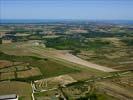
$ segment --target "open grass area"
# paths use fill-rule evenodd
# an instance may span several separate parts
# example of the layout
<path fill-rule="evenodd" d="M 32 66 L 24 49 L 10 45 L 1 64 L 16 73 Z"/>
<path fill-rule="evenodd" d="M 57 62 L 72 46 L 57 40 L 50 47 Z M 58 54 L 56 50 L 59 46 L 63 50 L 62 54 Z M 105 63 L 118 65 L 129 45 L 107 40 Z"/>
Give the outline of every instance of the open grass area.
<path fill-rule="evenodd" d="M 7 73 L 1 73 L 0 78 L 0 80 L 8 80 L 16 78 L 15 77 L 15 73 L 13 72 L 9 72 Z"/>
<path fill-rule="evenodd" d="M 1 51 L 7 54 L 14 55 L 24 55 L 22 56 L 26 55 L 29 55 L 30 53 L 26 50 L 21 47 L 21 45 L 24 43 L 13 43 L 9 44 L 1 44 L 0 47 L 0 51 Z M 24 44 L 26 44 L 25 42 Z"/>
<path fill-rule="evenodd" d="M 56 100 L 60 100 L 55 96 L 58 94 L 58 91 L 54 90 L 56 91 L 51 91 L 45 92 L 35 93 L 34 96 L 35 94 L 35 99 L 38 100 L 44 100 L 42 99 L 47 100 L 54 100 L 52 99 Z"/>
<path fill-rule="evenodd" d="M 32 66 L 36 67 L 37 66 L 41 71 L 44 77 L 49 77 L 56 76 L 69 73 L 77 72 L 80 71 L 73 68 L 67 67 L 67 65 L 64 65 L 52 60 L 48 59 L 49 60 L 45 61 L 42 60 L 31 63 Z"/>
<path fill-rule="evenodd" d="M 0 52 L 0 60 L 6 60 L 18 62 L 17 61 L 23 62 L 27 62 L 40 60 L 42 59 L 34 56 L 21 56 L 9 55 L 2 52 Z"/>
<path fill-rule="evenodd" d="M 39 69 L 37 68 L 30 68 L 32 69 L 28 70 L 16 72 L 17 78 L 27 78 L 37 76 L 41 76 L 42 75 Z"/>

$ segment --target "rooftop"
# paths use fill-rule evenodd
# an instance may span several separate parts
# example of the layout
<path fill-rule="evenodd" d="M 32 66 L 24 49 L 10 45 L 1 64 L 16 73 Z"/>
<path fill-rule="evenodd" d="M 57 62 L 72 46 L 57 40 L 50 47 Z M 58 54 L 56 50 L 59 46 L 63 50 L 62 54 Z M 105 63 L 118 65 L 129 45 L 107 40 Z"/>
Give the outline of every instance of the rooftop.
<path fill-rule="evenodd" d="M 2 100 L 13 99 L 17 98 L 17 95 L 15 94 L 12 94 L 8 95 L 0 95 L 0 100 Z"/>

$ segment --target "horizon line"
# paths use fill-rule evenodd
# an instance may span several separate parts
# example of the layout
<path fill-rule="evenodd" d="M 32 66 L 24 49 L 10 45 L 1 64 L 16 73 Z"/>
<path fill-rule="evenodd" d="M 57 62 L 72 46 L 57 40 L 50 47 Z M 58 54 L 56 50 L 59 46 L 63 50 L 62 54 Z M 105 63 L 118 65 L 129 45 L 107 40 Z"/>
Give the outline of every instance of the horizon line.
<path fill-rule="evenodd" d="M 36 18 L 38 19 L 32 18 L 34 19 L 30 18 L 32 19 L 27 18 L 29 19 L 21 18 L 17 18 L 13 19 L 15 18 L 5 19 L 7 18 L 3 19 L 4 18 L 0 19 L 1 20 L 133 20 L 133 19 L 73 19 L 75 18 L 69 19 L 67 19 L 63 18 L 65 19 L 61 18 L 60 19 L 58 18 L 52 19 L 48 19 L 46 18 L 47 19 Z"/>

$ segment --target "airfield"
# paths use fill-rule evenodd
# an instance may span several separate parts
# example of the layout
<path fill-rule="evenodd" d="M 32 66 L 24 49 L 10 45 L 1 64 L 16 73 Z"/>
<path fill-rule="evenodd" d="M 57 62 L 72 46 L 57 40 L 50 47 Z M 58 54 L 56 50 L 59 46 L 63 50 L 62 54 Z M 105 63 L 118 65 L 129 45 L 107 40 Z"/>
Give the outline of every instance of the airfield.
<path fill-rule="evenodd" d="M 64 98 L 67 98 L 64 94 L 68 95 L 70 99 L 72 99 L 74 95 L 78 97 L 77 95 L 82 96 L 84 96 L 86 92 L 84 91 L 94 91 L 96 87 L 99 91 L 105 92 L 107 93 L 103 95 L 98 93 L 101 97 L 106 98 L 110 98 L 110 100 L 119 100 L 118 97 L 120 98 L 124 98 L 128 100 L 132 100 L 132 94 L 133 92 L 131 88 L 133 86 L 132 81 L 132 71 L 125 71 L 111 68 L 89 62 L 76 56 L 69 53 L 69 51 L 65 50 L 58 50 L 50 48 L 46 48 L 45 46 L 41 45 L 32 44 L 28 41 L 29 42 L 20 42 L 8 44 L 1 44 L 0 47 L 1 54 L 0 61 L 0 81 L 1 79 L 0 86 L 0 90 L 3 90 L 0 94 L 4 94 L 11 93 L 19 94 L 21 99 L 24 100 L 29 100 L 34 98 L 35 99 L 40 100 L 42 99 L 44 95 L 46 99 L 53 97 L 56 98 L 56 96 L 60 96 Z M 116 94 L 116 98 L 112 97 Z M 94 82 L 93 86 L 90 85 Z M 75 85 L 72 84 L 74 83 Z M 61 89 L 59 88 L 62 87 Z M 117 92 L 120 91 L 122 92 Z"/>

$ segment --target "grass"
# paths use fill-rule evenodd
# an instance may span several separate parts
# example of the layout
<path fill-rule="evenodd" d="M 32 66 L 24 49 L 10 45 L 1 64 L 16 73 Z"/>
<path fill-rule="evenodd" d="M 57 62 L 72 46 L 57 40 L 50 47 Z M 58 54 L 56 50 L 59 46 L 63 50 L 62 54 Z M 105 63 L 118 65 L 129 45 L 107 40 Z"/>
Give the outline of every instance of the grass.
<path fill-rule="evenodd" d="M 57 37 L 59 38 L 46 39 L 47 43 L 46 41 L 46 46 L 49 47 L 57 49 L 66 50 L 64 49 L 71 50 L 75 50 L 73 49 L 82 50 L 86 50 L 84 49 L 93 50 L 99 49 L 101 48 L 110 46 L 108 47 L 111 47 L 114 45 L 110 45 L 112 44 L 108 41 L 104 41 L 100 39 L 92 39 L 94 40 L 90 39 L 86 39 L 86 42 L 85 39 L 81 39 L 69 37 L 70 38 L 61 37 Z"/>
<path fill-rule="evenodd" d="M 130 38 L 97 38 L 100 39 L 102 41 L 108 41 L 107 43 L 110 42 L 109 46 L 103 45 L 103 48 L 101 48 L 99 47 L 103 44 L 99 44 L 95 41 L 94 44 L 95 45 L 90 45 L 89 44 L 90 48 L 91 49 L 81 50 L 81 52 L 77 54 L 78 57 L 82 57 L 81 58 L 94 63 L 108 67 L 109 67 L 120 70 L 128 70 L 132 69 L 132 63 L 119 64 L 125 62 L 129 62 L 133 61 L 131 60 L 133 55 L 132 50 L 132 39 Z M 90 39 L 90 40 L 94 40 L 96 39 Z M 106 42 L 104 43 L 106 44 Z M 98 48 L 95 48 L 96 47 Z"/>
<path fill-rule="evenodd" d="M 71 73 L 68 74 L 71 75 L 74 79 L 78 80 L 87 79 L 92 76 L 99 76 L 107 74 L 107 73 L 94 69 L 86 67 L 87 66 L 84 66 L 74 63 L 68 61 L 55 57 L 52 56 L 50 52 L 49 54 L 49 50 L 45 48 L 34 48 L 39 51 L 37 53 L 41 55 L 43 55 L 43 53 L 47 53 L 45 54 L 49 56 L 46 56 L 51 60 L 59 63 L 71 68 L 77 70 L 77 72 Z M 52 52 L 55 52 L 57 52 L 53 50 L 55 49 L 52 49 Z"/>
<path fill-rule="evenodd" d="M 124 42 L 127 46 L 133 46 L 133 39 L 131 38 L 125 38 L 120 40 L 122 41 L 120 42 Z"/>
<path fill-rule="evenodd" d="M 50 36 L 43 36 L 43 38 L 51 38 L 49 39 L 53 38 L 57 38 L 61 36 L 59 35 L 52 35 Z"/>
<path fill-rule="evenodd" d="M 0 51 L 10 55 L 24 56 L 36 56 L 36 54 L 35 54 L 30 51 L 28 51 L 28 48 L 32 47 L 31 46 L 31 44 L 27 42 L 15 42 L 17 43 L 5 44 L 1 44 L 0 47 Z"/>
<path fill-rule="evenodd" d="M 90 68 L 77 64 L 70 62 L 67 61 L 62 59 L 54 58 L 53 59 L 59 63 L 69 66 L 71 68 L 73 68 L 78 71 L 74 73 L 70 73 L 68 74 L 76 80 L 86 80 L 92 77 L 93 75 L 93 77 L 98 76 L 96 77 L 100 76 L 99 77 L 101 76 L 111 74 L 109 73 L 105 73 L 105 72 Z"/>
<path fill-rule="evenodd" d="M 40 60 L 42 59 L 34 56 L 21 56 L 9 55 L 2 52 L 0 52 L 0 60 L 5 60 L 14 61 L 18 62 L 16 61 L 21 62 L 27 62 Z"/>
<path fill-rule="evenodd" d="M 95 93 L 97 94 L 93 94 L 90 96 L 90 100 L 119 100 L 115 98 L 106 94 L 102 93 Z"/>
<path fill-rule="evenodd" d="M 56 91 L 50 91 L 37 93 L 34 94 L 36 100 L 45 100 L 46 99 L 47 100 L 49 97 L 49 100 L 52 100 L 50 99 L 54 100 L 58 100 L 58 98 L 56 98 L 55 94 L 59 93 L 55 90 Z"/>
<path fill-rule="evenodd" d="M 65 74 L 77 72 L 78 72 L 80 71 L 73 68 L 68 67 L 68 65 L 61 64 L 57 62 L 50 59 L 49 59 L 46 61 L 40 60 L 32 63 L 31 65 L 35 67 L 37 66 L 40 70 L 42 73 L 44 77 L 51 77 L 60 75 Z"/>

